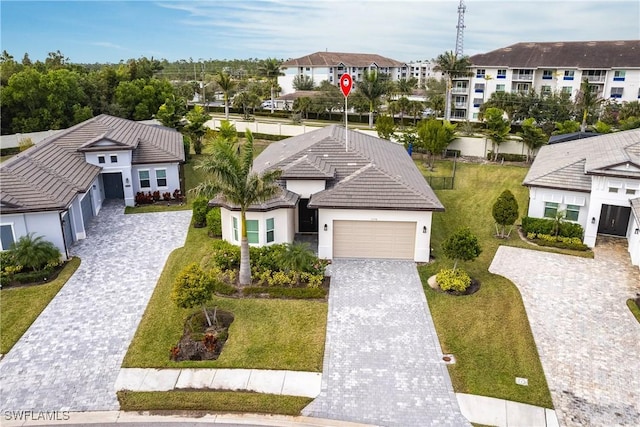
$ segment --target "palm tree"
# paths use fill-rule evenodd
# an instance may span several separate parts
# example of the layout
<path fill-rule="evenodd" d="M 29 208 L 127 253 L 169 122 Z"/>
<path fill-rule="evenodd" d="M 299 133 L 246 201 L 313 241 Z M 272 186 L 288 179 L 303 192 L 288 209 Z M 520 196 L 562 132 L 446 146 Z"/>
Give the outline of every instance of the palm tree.
<path fill-rule="evenodd" d="M 220 71 L 216 77 L 216 82 L 220 88 L 223 92 L 224 96 L 225 118 L 227 121 L 229 118 L 229 98 L 232 92 L 236 85 L 229 74 Z"/>
<path fill-rule="evenodd" d="M 60 262 L 61 254 L 58 248 L 51 242 L 44 240 L 44 236 L 39 236 L 35 237 L 34 233 L 30 233 L 19 238 L 17 242 L 13 243 L 10 249 L 10 253 L 17 265 L 21 265 L 29 270 L 38 271 L 50 263 Z"/>
<path fill-rule="evenodd" d="M 459 58 L 457 56 L 453 51 L 447 51 L 437 57 L 435 61 L 437 65 L 434 68 L 434 70 L 443 72 L 445 76 L 447 85 L 446 87 L 445 110 L 445 120 L 449 120 L 451 111 L 451 95 L 452 79 L 454 78 L 470 76 L 469 68 L 472 66 L 468 56 L 463 56 Z"/>
<path fill-rule="evenodd" d="M 267 79 L 270 83 L 271 114 L 274 112 L 274 92 L 277 85 L 277 80 L 278 76 L 284 75 L 281 71 L 281 63 L 277 59 L 273 58 L 268 58 L 263 61 L 258 70 L 259 74 Z"/>
<path fill-rule="evenodd" d="M 215 142 L 213 154 L 204 159 L 196 168 L 200 169 L 210 176 L 210 180 L 203 182 L 194 188 L 193 192 L 197 195 L 203 195 L 207 197 L 214 197 L 219 194 L 229 203 L 239 207 L 241 214 L 241 254 L 239 280 L 241 287 L 251 284 L 251 276 L 249 246 L 247 237 L 246 212 L 250 205 L 265 201 L 277 194 L 280 189 L 276 181 L 281 176 L 281 171 L 276 169 L 267 171 L 260 175 L 252 171 L 253 155 L 253 135 L 247 128 L 246 135 L 246 141 L 240 148 L 239 152 L 233 145 L 219 139 Z"/>
<path fill-rule="evenodd" d="M 579 93 L 577 94 L 575 103 L 577 108 L 582 114 L 582 120 L 580 128 L 580 132 L 586 132 L 587 120 L 590 113 L 593 114 L 598 106 L 603 102 L 603 99 L 591 90 L 591 86 L 587 78 L 584 78 L 581 84 Z"/>
<path fill-rule="evenodd" d="M 375 108 L 379 103 L 382 96 L 387 93 L 388 89 L 385 78 L 375 70 L 371 72 L 365 70 L 361 81 L 357 82 L 357 89 L 361 95 L 365 97 L 369 103 L 369 127 L 373 129 L 373 113 Z"/>

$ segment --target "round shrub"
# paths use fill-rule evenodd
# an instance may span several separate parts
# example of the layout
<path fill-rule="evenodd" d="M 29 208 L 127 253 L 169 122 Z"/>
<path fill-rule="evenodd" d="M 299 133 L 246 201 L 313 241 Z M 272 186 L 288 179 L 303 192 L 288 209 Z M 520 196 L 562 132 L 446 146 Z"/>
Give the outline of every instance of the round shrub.
<path fill-rule="evenodd" d="M 222 236 L 221 214 L 219 206 L 214 208 L 210 209 L 206 216 L 206 224 L 210 235 L 214 237 L 218 237 Z"/>
<path fill-rule="evenodd" d="M 443 291 L 450 291 L 465 292 L 471 284 L 471 279 L 465 271 L 460 269 L 452 270 L 454 269 L 442 269 L 436 276 L 436 280 L 438 284 Z"/>

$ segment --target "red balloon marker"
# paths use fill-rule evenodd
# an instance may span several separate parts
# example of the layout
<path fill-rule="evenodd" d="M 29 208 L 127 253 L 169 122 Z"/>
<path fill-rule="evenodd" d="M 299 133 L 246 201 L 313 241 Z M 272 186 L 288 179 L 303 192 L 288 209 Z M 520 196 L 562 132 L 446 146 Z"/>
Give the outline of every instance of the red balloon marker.
<path fill-rule="evenodd" d="M 352 88 L 353 83 L 352 78 L 349 74 L 343 74 L 340 78 L 340 88 L 344 96 L 347 97 L 349 94 Z"/>

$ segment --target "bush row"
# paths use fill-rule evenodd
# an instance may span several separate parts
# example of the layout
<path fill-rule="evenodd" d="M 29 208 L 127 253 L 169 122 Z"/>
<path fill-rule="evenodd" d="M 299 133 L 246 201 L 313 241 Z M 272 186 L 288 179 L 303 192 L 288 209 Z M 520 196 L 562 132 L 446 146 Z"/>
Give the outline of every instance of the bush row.
<path fill-rule="evenodd" d="M 589 247 L 583 243 L 581 239 L 576 237 L 566 237 L 558 236 L 558 237 L 546 234 L 528 233 L 527 238 L 533 242 L 541 246 L 546 246 L 574 250 L 585 251 L 589 249 Z"/>
<path fill-rule="evenodd" d="M 498 153 L 497 158 L 498 161 L 507 161 L 520 162 L 524 162 L 528 159 L 526 155 L 516 154 L 502 153 Z M 492 150 L 488 152 L 487 156 L 487 160 L 493 160 L 494 156 L 494 152 Z"/>
<path fill-rule="evenodd" d="M 556 221 L 544 218 L 540 218 L 524 217 L 522 220 L 522 229 L 527 234 L 531 233 L 553 235 Z M 580 224 L 568 222 L 560 222 L 558 225 L 558 236 L 565 237 L 583 239 L 583 229 Z"/>
<path fill-rule="evenodd" d="M 0 285 L 3 287 L 12 283 L 16 282 L 22 284 L 43 282 L 44 281 L 51 280 L 54 273 L 54 269 L 47 269 L 36 271 L 21 272 L 12 274 L 5 274 L 4 272 L 0 276 Z"/>

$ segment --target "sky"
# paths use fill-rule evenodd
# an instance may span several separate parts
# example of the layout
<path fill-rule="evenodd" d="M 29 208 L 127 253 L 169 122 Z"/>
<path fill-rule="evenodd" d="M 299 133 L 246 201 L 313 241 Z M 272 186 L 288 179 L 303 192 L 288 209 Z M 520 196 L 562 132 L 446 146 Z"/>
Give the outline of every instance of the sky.
<path fill-rule="evenodd" d="M 7 51 L 19 61 L 26 51 L 32 60 L 44 60 L 49 52 L 60 51 L 73 63 L 115 63 L 145 56 L 172 61 L 180 60 L 270 58 L 284 59 L 295 58 L 319 51 L 374 53 L 405 62 L 431 59 L 448 50 L 455 50 L 458 0 L 415 0 L 411 1 L 375 0 L 308 0 L 304 1 L 274 0 L 156 1 L 148 0 L 126 1 L 64 1 L 0 0 L 0 48 Z M 535 0 L 502 0 L 498 1 L 466 0 L 464 54 L 469 55 L 486 52 L 520 42 L 610 40 L 640 39 L 640 0 Z"/>

